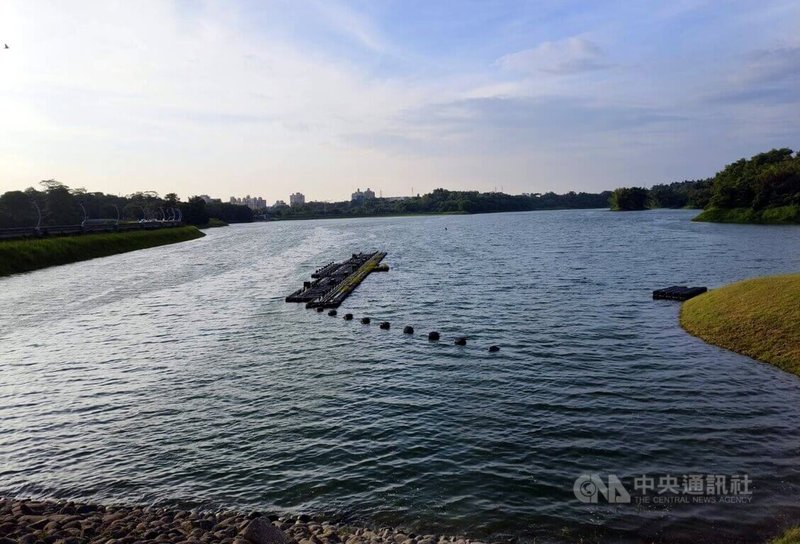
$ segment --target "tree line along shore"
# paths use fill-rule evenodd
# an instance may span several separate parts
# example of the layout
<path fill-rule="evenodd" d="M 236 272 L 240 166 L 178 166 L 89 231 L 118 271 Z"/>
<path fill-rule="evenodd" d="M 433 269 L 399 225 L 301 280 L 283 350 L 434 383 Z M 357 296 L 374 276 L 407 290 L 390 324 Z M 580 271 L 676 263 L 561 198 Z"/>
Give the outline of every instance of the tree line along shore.
<path fill-rule="evenodd" d="M 55 180 L 40 181 L 41 189 L 29 188 L 23 191 L 8 191 L 0 196 L 0 229 L 55 225 L 75 225 L 86 219 L 132 221 L 164 219 L 178 209 L 184 223 L 201 227 L 266 220 L 283 220 L 437 214 L 470 214 L 520 211 L 607 208 L 617 211 L 643 210 L 657 208 L 693 208 L 703 210 L 694 220 L 702 221 L 779 224 L 800 222 L 800 155 L 787 148 L 773 150 L 731 163 L 711 178 L 654 185 L 650 187 L 624 187 L 598 193 L 576 192 L 557 194 L 552 192 L 511 195 L 500 192 L 452 191 L 439 188 L 427 194 L 403 198 L 376 198 L 337 202 L 310 202 L 297 206 L 278 205 L 256 211 L 246 206 L 193 196 L 184 202 L 173 192 L 162 196 L 150 190 L 123 196 L 73 189 Z"/>
<path fill-rule="evenodd" d="M 692 208 L 703 209 L 694 221 L 766 224 L 800 224 L 800 151 L 794 153 L 790 148 L 781 148 L 758 154 L 748 159 L 743 158 L 726 166 L 712 178 L 654 186 L 649 189 L 641 187 L 623 187 L 613 191 L 610 202 L 612 210 L 619 211 L 642 210 L 656 208 Z"/>

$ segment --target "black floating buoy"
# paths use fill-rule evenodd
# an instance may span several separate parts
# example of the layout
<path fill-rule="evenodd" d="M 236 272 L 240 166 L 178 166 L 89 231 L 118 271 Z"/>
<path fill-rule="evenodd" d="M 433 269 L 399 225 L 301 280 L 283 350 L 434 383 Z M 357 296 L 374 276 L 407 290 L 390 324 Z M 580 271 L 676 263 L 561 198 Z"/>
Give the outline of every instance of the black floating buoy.
<path fill-rule="evenodd" d="M 337 314 L 337 310 L 333 309 L 331 309 L 328 313 L 329 316 L 336 316 Z"/>
<path fill-rule="evenodd" d="M 379 327 L 384 330 L 389 330 L 390 328 L 390 323 L 385 321 L 380 323 Z"/>
<path fill-rule="evenodd" d="M 494 352 L 498 352 L 500 350 L 499 346 L 493 345 L 491 346 L 490 346 L 488 351 L 494 353 Z"/>
<path fill-rule="evenodd" d="M 434 331 L 433 331 L 429 333 L 428 338 L 429 340 L 433 341 L 437 341 L 440 339 L 440 335 L 438 332 Z"/>
<path fill-rule="evenodd" d="M 325 308 L 320 307 L 316 308 L 317 309 L 315 310 L 319 313 L 323 312 Z"/>
<path fill-rule="evenodd" d="M 344 319 L 349 321 L 353 319 L 353 315 L 351 313 L 347 313 L 344 315 Z"/>
<path fill-rule="evenodd" d="M 414 328 L 411 326 L 405 326 L 403 330 L 403 333 L 406 334 L 414 334 Z"/>
<path fill-rule="evenodd" d="M 364 324 L 369 324 L 370 322 L 371 321 L 369 317 L 364 317 L 361 319 L 361 323 Z"/>
<path fill-rule="evenodd" d="M 466 345 L 467 341 L 466 337 L 459 337 L 455 339 L 454 343 L 455 345 L 464 346 Z"/>

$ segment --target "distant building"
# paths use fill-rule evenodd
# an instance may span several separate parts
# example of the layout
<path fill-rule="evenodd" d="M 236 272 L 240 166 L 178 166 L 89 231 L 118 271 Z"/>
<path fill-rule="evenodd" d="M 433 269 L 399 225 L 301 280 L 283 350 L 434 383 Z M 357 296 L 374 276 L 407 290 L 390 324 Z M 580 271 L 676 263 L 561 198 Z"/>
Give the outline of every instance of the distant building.
<path fill-rule="evenodd" d="M 285 207 L 288 205 L 282 200 L 277 200 L 274 205 L 273 207 L 275 208 L 280 207 Z"/>
<path fill-rule="evenodd" d="M 305 204 L 305 196 L 301 193 L 297 192 L 299 193 L 294 193 L 290 195 L 290 205 L 293 206 L 301 206 Z"/>
<path fill-rule="evenodd" d="M 242 198 L 233 197 L 235 196 L 230 197 L 230 203 L 238 205 L 244 205 L 254 210 L 259 210 L 264 209 L 268 206 L 266 200 L 261 197 L 252 197 L 248 194 L 246 197 Z"/>
<path fill-rule="evenodd" d="M 352 193 L 351 198 L 351 202 L 363 202 L 363 201 L 375 199 L 375 195 L 374 191 L 373 191 L 368 188 L 362 192 L 359 187 L 356 192 Z"/>
<path fill-rule="evenodd" d="M 212 198 L 208 195 L 203 194 L 205 195 L 199 195 L 199 198 L 203 199 L 206 204 L 210 204 L 215 202 L 220 203 L 222 199 L 216 199 Z"/>

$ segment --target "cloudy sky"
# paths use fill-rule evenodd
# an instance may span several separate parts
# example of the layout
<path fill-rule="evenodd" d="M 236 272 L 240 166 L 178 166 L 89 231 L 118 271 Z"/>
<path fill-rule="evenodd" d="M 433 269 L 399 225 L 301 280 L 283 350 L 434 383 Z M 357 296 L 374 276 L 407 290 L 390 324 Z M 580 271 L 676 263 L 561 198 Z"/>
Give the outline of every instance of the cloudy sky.
<path fill-rule="evenodd" d="M 314 199 L 337 200 L 366 185 L 389 196 L 425 192 L 437 187 L 521 192 L 595 190 L 709 176 L 727 162 L 777 146 L 800 147 L 800 3 L 796 0 L 538 1 L 400 0 L 336 1 L 69 0 L 2 0 L 0 8 L 0 58 L 0 191 L 23 188 L 52 177 L 74 187 L 125 194 L 138 190 L 219 196 L 257 194 L 273 201 L 297 190 Z"/>

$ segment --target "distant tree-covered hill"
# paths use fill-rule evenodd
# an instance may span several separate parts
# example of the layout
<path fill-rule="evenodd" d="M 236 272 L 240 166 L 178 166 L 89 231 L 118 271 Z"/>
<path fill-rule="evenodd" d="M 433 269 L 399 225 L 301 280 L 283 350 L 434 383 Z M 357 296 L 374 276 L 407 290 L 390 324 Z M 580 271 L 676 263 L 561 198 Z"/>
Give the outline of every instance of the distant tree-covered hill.
<path fill-rule="evenodd" d="M 401 199 L 377 198 L 354 202 L 310 202 L 300 206 L 285 206 L 268 210 L 267 216 L 271 219 L 300 219 L 334 217 L 359 217 L 415 214 L 460 213 L 470 214 L 483 213 L 559 209 L 602 208 L 607 206 L 611 192 L 593 193 L 579 193 L 571 192 L 560 195 L 554 193 L 511 195 L 496 192 L 482 193 L 475 191 L 451 191 L 444 189 L 437 189 L 428 194 Z"/>
<path fill-rule="evenodd" d="M 611 194 L 610 205 L 612 210 L 624 211 L 657 208 L 702 208 L 703 212 L 694 219 L 700 221 L 753 223 L 800 223 L 800 151 L 796 153 L 787 147 L 758 154 L 748 159 L 743 158 L 726 166 L 713 177 L 705 180 L 687 181 L 656 185 L 648 189 L 637 187 L 618 188 Z"/>
<path fill-rule="evenodd" d="M 181 209 L 184 222 L 199 226 L 206 225 L 212 217 L 230 223 L 253 221 L 253 212 L 246 206 L 213 201 L 207 204 L 203 198 L 195 196 L 182 203 L 174 192 L 161 197 L 152 191 L 139 192 L 126 196 L 121 196 L 70 188 L 56 180 L 47 180 L 40 183 L 42 190 L 30 188 L 24 191 L 10 191 L 0 195 L 0 228 L 36 227 L 41 213 L 41 226 L 60 226 L 81 224 L 84 219 L 117 219 L 124 221 L 171 219 L 177 216 L 173 209 Z"/>

